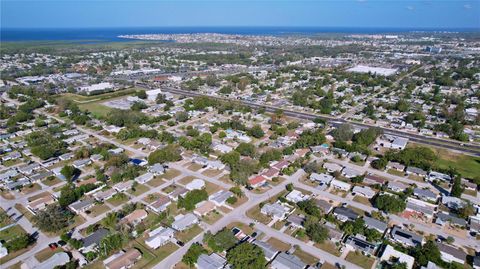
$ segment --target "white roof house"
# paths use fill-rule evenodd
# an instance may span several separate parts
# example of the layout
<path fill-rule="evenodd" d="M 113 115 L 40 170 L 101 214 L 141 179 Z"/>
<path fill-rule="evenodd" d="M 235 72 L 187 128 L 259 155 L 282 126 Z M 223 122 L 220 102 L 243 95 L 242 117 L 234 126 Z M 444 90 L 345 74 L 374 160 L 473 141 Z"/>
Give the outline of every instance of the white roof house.
<path fill-rule="evenodd" d="M 370 199 L 371 198 L 377 193 L 369 187 L 365 186 L 356 186 L 352 189 L 352 193 L 358 194 Z"/>
<path fill-rule="evenodd" d="M 155 249 L 159 248 L 159 247 L 164 245 L 174 238 L 175 231 L 173 229 L 169 228 L 159 227 L 149 233 L 149 238 L 146 239 L 145 242 L 150 248 Z"/>
<path fill-rule="evenodd" d="M 407 269 L 412 269 L 414 264 L 414 258 L 411 256 L 402 252 L 395 250 L 392 246 L 388 245 L 387 245 L 384 250 L 382 255 L 380 258 L 381 261 L 385 261 L 387 262 L 393 260 L 393 259 L 398 260 L 399 263 L 405 263 Z"/>
<path fill-rule="evenodd" d="M 217 192 L 210 195 L 208 199 L 216 204 L 216 206 L 220 206 L 224 205 L 227 199 L 233 196 L 233 193 L 229 191 L 223 190 L 221 190 Z"/>
<path fill-rule="evenodd" d="M 296 203 L 302 201 L 304 201 L 310 198 L 310 196 L 309 195 L 305 195 L 301 192 L 297 190 L 293 190 L 285 197 L 287 201 L 288 201 Z"/>
<path fill-rule="evenodd" d="M 349 191 L 351 188 L 351 184 L 335 179 L 334 178 L 331 182 L 331 186 L 332 186 L 337 189 L 339 189 L 345 191 Z"/>
<path fill-rule="evenodd" d="M 201 179 L 194 179 L 189 183 L 185 185 L 185 188 L 191 191 L 197 189 L 197 190 L 201 189 L 205 187 L 205 181 Z"/>
<path fill-rule="evenodd" d="M 334 177 L 328 174 L 324 173 L 319 174 L 317 173 L 312 173 L 310 176 L 310 180 L 315 181 L 317 181 L 323 184 L 330 184 L 330 183 L 334 178 Z"/>
<path fill-rule="evenodd" d="M 89 94 L 96 91 L 101 91 L 114 88 L 114 85 L 109 82 L 103 82 L 101 83 L 95 84 L 88 86 L 80 87 L 79 90 L 83 92 L 85 92 Z"/>
<path fill-rule="evenodd" d="M 175 217 L 175 221 L 172 224 L 172 228 L 178 231 L 182 231 L 187 229 L 192 226 L 198 223 L 200 221 L 199 220 L 194 214 L 190 213 L 189 213 L 185 215 L 179 215 Z"/>
<path fill-rule="evenodd" d="M 353 178 L 359 176 L 361 176 L 363 174 L 362 172 L 352 168 L 346 167 L 342 170 L 342 175 L 343 175 L 348 178 Z"/>
<path fill-rule="evenodd" d="M 136 181 L 141 184 L 144 184 L 148 182 L 154 178 L 154 175 L 152 173 L 148 172 L 135 178 L 135 182 Z"/>
<path fill-rule="evenodd" d="M 328 163 L 324 163 L 323 168 L 325 168 L 327 171 L 331 173 L 337 171 L 341 171 L 343 168 L 344 167 L 335 163 L 330 163 L 326 162 Z"/>
<path fill-rule="evenodd" d="M 283 205 L 279 203 L 273 203 L 275 204 L 266 203 L 261 209 L 261 213 L 270 216 L 274 219 L 285 219 L 290 210 L 290 209 Z"/>

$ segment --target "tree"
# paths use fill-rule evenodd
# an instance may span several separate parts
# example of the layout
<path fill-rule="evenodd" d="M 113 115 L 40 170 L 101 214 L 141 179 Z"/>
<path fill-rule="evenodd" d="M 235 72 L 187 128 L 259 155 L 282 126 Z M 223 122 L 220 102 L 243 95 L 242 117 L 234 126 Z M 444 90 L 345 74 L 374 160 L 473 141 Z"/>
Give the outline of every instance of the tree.
<path fill-rule="evenodd" d="M 137 97 L 139 97 L 141 99 L 147 99 L 147 95 L 145 90 L 141 90 L 136 93 Z"/>
<path fill-rule="evenodd" d="M 256 138 L 262 138 L 265 134 L 263 130 L 260 125 L 256 124 L 258 125 L 254 125 L 251 129 L 248 130 L 248 134 Z"/>
<path fill-rule="evenodd" d="M 227 252 L 227 262 L 231 265 L 233 269 L 241 269 L 245 268 L 254 269 L 264 269 L 266 262 L 265 257 L 262 249 L 256 245 L 245 242 L 234 247 L 234 248 Z"/>
<path fill-rule="evenodd" d="M 353 127 L 349 124 L 343 124 L 339 126 L 339 127 L 332 131 L 332 135 L 335 139 L 337 141 L 350 141 L 352 138 L 354 134 L 353 131 Z"/>
<path fill-rule="evenodd" d="M 374 206 L 380 210 L 384 211 L 388 213 L 396 213 L 404 211 L 406 207 L 406 205 L 405 201 L 397 197 L 390 195 L 389 195 L 383 194 L 385 195 L 379 195 L 375 197 L 374 202 Z"/>
<path fill-rule="evenodd" d="M 183 111 L 180 111 L 175 114 L 175 119 L 179 122 L 186 122 L 189 118 L 188 113 Z"/>
<path fill-rule="evenodd" d="M 150 165 L 157 163 L 173 162 L 178 161 L 182 159 L 181 153 L 179 148 L 178 145 L 172 144 L 166 146 L 151 153 L 150 154 L 148 158 L 148 161 Z"/>
<path fill-rule="evenodd" d="M 441 263 L 441 254 L 436 243 L 432 240 L 428 240 L 423 246 L 419 245 L 412 249 L 411 249 L 409 254 L 414 257 L 416 262 L 421 266 L 426 266 L 429 260 L 437 264 Z"/>
<path fill-rule="evenodd" d="M 207 232 L 204 237 L 204 242 L 206 242 L 209 247 L 215 252 L 223 252 L 224 250 L 228 250 L 236 245 L 238 241 L 237 239 L 229 229 L 224 228 L 213 236 L 211 233 Z"/>
<path fill-rule="evenodd" d="M 30 235 L 26 233 L 21 233 L 23 234 L 18 235 L 11 239 L 5 242 L 5 246 L 8 250 L 10 252 L 14 252 L 23 249 L 27 247 L 35 241 L 33 237 Z"/>
<path fill-rule="evenodd" d="M 112 213 L 108 213 L 101 221 L 102 226 L 103 226 L 112 230 L 116 230 L 115 229 L 118 219 L 118 214 L 115 212 L 110 212 Z"/>
<path fill-rule="evenodd" d="M 70 181 L 74 179 L 74 177 L 78 176 L 80 174 L 80 170 L 74 167 L 69 165 L 65 165 L 61 170 L 60 173 L 65 177 L 67 181 Z"/>
<path fill-rule="evenodd" d="M 329 230 L 323 225 L 319 223 L 317 218 L 313 217 L 307 217 L 307 219 L 304 224 L 306 233 L 310 238 L 313 241 L 317 243 L 322 243 L 327 239 L 328 239 L 329 234 Z"/>
<path fill-rule="evenodd" d="M 195 205 L 200 202 L 208 199 L 208 194 L 206 190 L 202 189 L 200 190 L 196 189 L 189 192 L 184 196 L 186 197 L 179 197 L 178 202 L 178 207 L 183 208 L 190 211 L 194 209 L 195 209 Z"/>
<path fill-rule="evenodd" d="M 182 258 L 182 262 L 184 262 L 184 263 L 192 268 L 193 268 L 197 261 L 199 256 L 202 254 L 204 254 L 208 252 L 198 243 L 193 243 Z"/>
<path fill-rule="evenodd" d="M 60 231 L 65 228 L 69 225 L 73 216 L 69 211 L 62 208 L 59 205 L 54 204 L 47 206 L 45 210 L 39 211 L 35 217 L 34 215 L 33 221 L 38 228 L 43 231 L 48 232 L 56 232 Z"/>
<path fill-rule="evenodd" d="M 322 216 L 322 212 L 320 208 L 318 207 L 313 199 L 308 199 L 310 200 L 301 201 L 297 202 L 297 206 L 308 215 L 313 216 L 319 218 Z"/>
<path fill-rule="evenodd" d="M 255 147 L 253 144 L 247 143 L 243 143 L 243 142 L 239 144 L 235 150 L 235 151 L 239 152 L 242 156 L 247 156 L 254 157 L 255 151 Z"/>
<path fill-rule="evenodd" d="M 462 193 L 463 193 L 464 189 L 461 183 L 461 178 L 460 176 L 456 176 L 453 181 L 453 182 L 451 190 L 451 196 L 458 197 L 458 198 L 461 197 Z"/>
<path fill-rule="evenodd" d="M 294 184 L 290 183 L 286 185 L 286 190 L 290 192 L 293 191 L 293 185 Z"/>
<path fill-rule="evenodd" d="M 244 195 L 243 191 L 242 190 L 239 186 L 235 186 L 231 188 L 230 187 L 230 191 L 238 197 L 243 197 Z"/>

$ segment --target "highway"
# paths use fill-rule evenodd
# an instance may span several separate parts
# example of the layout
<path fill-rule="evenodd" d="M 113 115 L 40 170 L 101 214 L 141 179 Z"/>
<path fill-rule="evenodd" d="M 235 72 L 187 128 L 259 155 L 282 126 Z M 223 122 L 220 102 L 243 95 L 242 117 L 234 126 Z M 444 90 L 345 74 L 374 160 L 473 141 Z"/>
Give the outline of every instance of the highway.
<path fill-rule="evenodd" d="M 170 93 L 192 97 L 199 96 L 205 96 L 221 100 L 237 102 L 256 109 L 263 108 L 268 112 L 274 112 L 280 109 L 282 110 L 284 115 L 295 118 L 302 119 L 312 120 L 316 118 L 320 118 L 326 121 L 332 126 L 336 127 L 342 124 L 348 123 L 363 129 L 365 128 L 376 127 L 381 129 L 385 134 L 389 134 L 401 137 L 407 138 L 411 141 L 423 144 L 456 151 L 469 155 L 480 156 L 480 145 L 469 143 L 465 143 L 458 141 L 444 139 L 433 137 L 424 136 L 419 134 L 411 133 L 384 127 L 379 127 L 374 125 L 345 120 L 343 119 L 331 116 L 311 113 L 276 107 L 268 105 L 255 103 L 236 99 L 210 95 L 168 87 L 162 87 L 161 89 Z M 149 88 L 145 88 L 146 90 L 150 90 Z"/>

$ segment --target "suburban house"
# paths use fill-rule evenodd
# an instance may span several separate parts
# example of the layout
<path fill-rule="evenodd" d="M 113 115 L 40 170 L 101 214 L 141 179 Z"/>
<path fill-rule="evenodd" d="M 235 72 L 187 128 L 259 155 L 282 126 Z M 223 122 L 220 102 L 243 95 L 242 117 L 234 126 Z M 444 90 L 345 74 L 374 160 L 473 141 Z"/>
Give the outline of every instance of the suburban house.
<path fill-rule="evenodd" d="M 451 181 L 451 177 L 449 175 L 442 173 L 434 171 L 430 171 L 426 179 L 430 181 L 438 180 L 439 181 L 449 182 Z"/>
<path fill-rule="evenodd" d="M 146 245 L 153 249 L 156 249 L 166 244 L 171 241 L 174 237 L 175 231 L 170 228 L 160 227 L 148 233 L 149 237 L 145 240 Z"/>
<path fill-rule="evenodd" d="M 185 185 L 185 188 L 189 190 L 189 191 L 194 190 L 199 190 L 205 187 L 205 181 L 201 179 L 193 179 L 192 181 Z"/>
<path fill-rule="evenodd" d="M 199 269 L 222 269 L 227 263 L 226 259 L 222 257 L 216 253 L 212 253 L 209 255 L 205 254 L 201 254 L 198 258 L 196 264 L 196 268 Z"/>
<path fill-rule="evenodd" d="M 267 261 L 268 262 L 274 259 L 279 252 L 280 251 L 276 249 L 272 246 L 269 243 L 257 240 L 256 240 L 252 243 L 260 247 L 263 251 L 265 258 Z"/>
<path fill-rule="evenodd" d="M 430 203 L 420 200 L 409 197 L 407 199 L 406 208 L 404 212 L 404 215 L 406 212 L 410 212 L 418 214 L 429 219 L 433 218 L 436 206 Z"/>
<path fill-rule="evenodd" d="M 159 163 L 155 163 L 155 164 L 149 167 L 148 170 L 151 173 L 156 176 L 157 176 L 161 175 L 165 173 L 165 167 L 163 165 Z"/>
<path fill-rule="evenodd" d="M 437 201 L 438 197 L 438 195 L 428 189 L 414 188 L 413 193 L 413 195 L 422 200 L 435 203 Z"/>
<path fill-rule="evenodd" d="M 464 264 L 466 260 L 467 256 L 467 254 L 459 248 L 451 246 L 446 244 L 440 243 L 437 242 L 438 249 L 440 250 L 442 260 L 449 263 L 454 262 L 456 262 L 460 264 Z"/>
<path fill-rule="evenodd" d="M 330 184 L 332 186 L 336 189 L 343 191 L 349 191 L 351 188 L 351 184 L 335 179 L 333 179 Z"/>
<path fill-rule="evenodd" d="M 356 250 L 360 251 L 366 255 L 368 254 L 373 255 L 376 249 L 376 245 L 371 243 L 367 241 L 363 237 L 359 236 L 350 236 L 346 239 L 345 244 L 354 250 Z"/>
<path fill-rule="evenodd" d="M 402 183 L 395 181 L 389 181 L 387 187 L 390 190 L 394 192 L 403 192 L 406 188 L 407 190 L 408 186 Z"/>
<path fill-rule="evenodd" d="M 337 219 L 341 221 L 341 222 L 352 221 L 356 220 L 359 216 L 356 212 L 349 208 L 345 207 L 338 207 L 334 209 L 334 215 Z"/>
<path fill-rule="evenodd" d="M 68 253 L 64 252 L 60 252 L 53 254 L 51 257 L 35 266 L 34 268 L 37 269 L 49 269 L 62 266 L 69 262 L 70 261 L 70 257 Z"/>
<path fill-rule="evenodd" d="M 362 181 L 366 184 L 372 185 L 377 184 L 384 185 L 387 181 L 386 179 L 381 177 L 374 174 L 367 174 L 366 176 L 365 174 L 364 181 Z"/>
<path fill-rule="evenodd" d="M 365 223 L 365 226 L 370 229 L 374 229 L 383 234 L 388 227 L 387 223 L 384 222 L 370 217 L 364 216 L 363 219 Z"/>
<path fill-rule="evenodd" d="M 311 197 L 309 195 L 305 195 L 301 192 L 297 190 L 293 190 L 288 194 L 285 196 L 286 200 L 294 203 L 298 203 L 298 202 L 307 200 Z"/>
<path fill-rule="evenodd" d="M 68 206 L 70 210 L 72 210 L 74 213 L 79 214 L 84 212 L 88 210 L 94 206 L 95 204 L 95 200 L 90 198 L 89 199 L 81 200 L 77 201 L 73 203 Z"/>
<path fill-rule="evenodd" d="M 221 190 L 217 192 L 212 194 L 209 196 L 208 200 L 213 202 L 216 206 L 220 207 L 224 205 L 227 199 L 233 196 L 233 193 L 229 191 L 225 190 Z"/>
<path fill-rule="evenodd" d="M 134 181 L 130 180 L 122 182 L 121 182 L 114 185 L 113 188 L 114 189 L 118 192 L 125 192 L 131 189 Z"/>
<path fill-rule="evenodd" d="M 325 168 L 329 173 L 338 172 L 336 171 L 340 172 L 343 168 L 342 166 L 335 163 L 331 163 L 328 162 L 324 163 L 323 168 Z"/>
<path fill-rule="evenodd" d="M 182 186 L 178 185 L 174 185 L 175 187 L 173 191 L 168 194 L 168 197 L 174 201 L 177 201 L 179 197 L 184 197 L 188 192 L 188 190 Z M 172 186 L 171 184 L 170 186 Z"/>
<path fill-rule="evenodd" d="M 149 208 L 149 209 L 157 213 L 161 213 L 162 212 L 171 204 L 171 200 L 167 197 L 163 196 L 160 196 L 157 200 L 146 206 Z"/>
<path fill-rule="evenodd" d="M 395 250 L 392 246 L 388 245 L 386 245 L 386 246 L 383 250 L 382 254 L 380 257 L 380 261 L 390 262 L 393 260 L 397 261 L 399 263 L 405 263 L 406 265 L 406 269 L 412 269 L 414 264 L 414 258 L 411 256 L 402 252 Z"/>
<path fill-rule="evenodd" d="M 249 179 L 249 181 L 248 182 L 251 187 L 256 188 L 261 186 L 265 184 L 267 180 L 268 179 L 261 175 L 259 175 Z"/>
<path fill-rule="evenodd" d="M 101 202 L 109 199 L 113 197 L 117 192 L 114 188 L 113 188 L 103 191 L 97 192 L 92 195 L 94 199 Z"/>
<path fill-rule="evenodd" d="M 196 224 L 199 223 L 199 219 L 193 214 L 191 213 L 189 213 L 185 215 L 179 215 L 175 217 L 175 221 L 171 224 L 172 228 L 178 231 L 182 231 L 187 229 Z"/>
<path fill-rule="evenodd" d="M 86 159 L 82 159 L 76 160 L 71 164 L 76 168 L 79 169 L 92 163 L 91 159 L 87 158 Z"/>
<path fill-rule="evenodd" d="M 459 198 L 452 196 L 442 195 L 441 202 L 443 204 L 450 209 L 455 210 L 462 208 L 468 204 L 463 200 Z"/>
<path fill-rule="evenodd" d="M 108 229 L 101 228 L 99 229 L 88 236 L 82 239 L 81 240 L 83 245 L 82 246 L 79 250 L 85 253 L 92 251 L 95 251 L 96 249 L 99 245 L 102 239 L 106 237 L 109 233 Z"/>
<path fill-rule="evenodd" d="M 421 177 L 425 177 L 427 176 L 427 172 L 420 168 L 409 166 L 408 168 L 407 166 L 406 173 L 409 175 L 413 175 Z"/>
<path fill-rule="evenodd" d="M 467 222 L 465 219 L 461 218 L 458 217 L 450 213 L 439 212 L 436 214 L 436 218 L 435 223 L 440 225 L 442 226 L 448 223 L 448 224 L 460 227 L 465 227 L 467 226 Z"/>
<path fill-rule="evenodd" d="M 355 169 L 349 167 L 345 167 L 342 171 L 342 175 L 348 178 L 352 178 L 363 175 L 363 173 L 362 172 Z"/>
<path fill-rule="evenodd" d="M 391 169 L 396 170 L 400 172 L 403 172 L 405 170 L 405 166 L 397 162 L 395 162 L 389 161 L 386 166 L 387 169 Z"/>
<path fill-rule="evenodd" d="M 397 242 L 410 247 L 414 247 L 418 245 L 422 245 L 424 240 L 422 236 L 416 234 L 409 231 L 403 229 L 397 226 L 394 226 L 391 231 L 390 234 L 393 240 Z"/>
<path fill-rule="evenodd" d="M 148 214 L 146 210 L 142 209 L 137 209 L 133 211 L 133 212 L 122 218 L 121 223 L 124 223 L 134 227 L 137 225 L 148 216 Z"/>
<path fill-rule="evenodd" d="M 366 198 L 371 199 L 374 195 L 375 197 L 376 192 L 372 189 L 370 187 L 364 186 L 354 186 L 352 190 L 352 193 L 355 193 L 355 195 L 360 195 Z"/>
<path fill-rule="evenodd" d="M 290 211 L 290 208 L 287 207 L 278 202 L 277 203 L 269 204 L 271 203 L 266 203 L 261 209 L 261 213 L 268 216 L 272 217 L 275 220 L 284 220 Z"/>
<path fill-rule="evenodd" d="M 146 173 L 141 175 L 135 178 L 134 180 L 140 184 L 144 184 L 148 182 L 154 178 L 154 174 L 149 172 Z"/>
<path fill-rule="evenodd" d="M 294 255 L 285 253 L 286 252 L 280 252 L 271 263 L 271 268 L 274 269 L 283 269 L 287 268 L 292 269 L 303 269 L 307 267 L 307 263 L 306 265 L 301 259 Z"/>
<path fill-rule="evenodd" d="M 39 210 L 44 210 L 46 207 L 47 206 L 54 203 L 56 201 L 55 200 L 52 195 L 46 195 L 32 201 L 28 202 L 27 207 L 27 209 L 35 215 Z"/>
<path fill-rule="evenodd" d="M 303 228 L 303 224 L 305 220 L 305 217 L 302 215 L 292 214 L 288 216 L 287 221 L 292 227 L 297 228 Z"/>
<path fill-rule="evenodd" d="M 333 209 L 333 205 L 331 205 L 328 201 L 320 199 L 314 199 L 316 205 L 322 210 L 324 214 L 328 214 Z"/>
<path fill-rule="evenodd" d="M 328 174 L 324 173 L 319 174 L 317 173 L 312 173 L 310 176 L 310 180 L 319 182 L 320 184 L 329 185 L 334 178 L 334 177 Z"/>
<path fill-rule="evenodd" d="M 126 251 L 121 250 L 120 252 L 114 254 L 108 258 L 103 261 L 103 263 L 106 269 L 122 269 L 131 268 L 137 261 L 141 259 L 142 255 L 140 251 L 134 248 L 132 248 Z"/>
<path fill-rule="evenodd" d="M 194 209 L 193 213 L 198 216 L 201 217 L 209 213 L 215 209 L 216 208 L 216 204 L 214 202 L 207 200 L 209 201 L 204 201 L 200 203 L 197 204 L 195 209 Z"/>

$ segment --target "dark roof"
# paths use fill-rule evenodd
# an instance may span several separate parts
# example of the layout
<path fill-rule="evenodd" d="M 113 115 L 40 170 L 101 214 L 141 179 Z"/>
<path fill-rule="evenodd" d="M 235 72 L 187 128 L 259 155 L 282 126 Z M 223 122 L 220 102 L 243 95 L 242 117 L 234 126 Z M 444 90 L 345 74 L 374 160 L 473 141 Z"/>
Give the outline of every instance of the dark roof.
<path fill-rule="evenodd" d="M 437 243 L 437 245 L 440 251 L 446 253 L 447 253 L 461 260 L 465 261 L 467 256 L 467 254 L 459 249 L 442 243 Z"/>
<path fill-rule="evenodd" d="M 357 218 L 358 218 L 359 215 L 356 212 L 349 208 L 345 207 L 338 207 L 334 209 L 334 214 L 336 214 L 341 215 L 353 220 Z"/>
<path fill-rule="evenodd" d="M 387 229 L 387 223 L 384 222 L 370 217 L 365 216 L 364 218 L 365 224 L 368 228 L 372 228 L 383 232 L 384 231 Z"/>
<path fill-rule="evenodd" d="M 98 245 L 103 238 L 107 236 L 109 232 L 107 229 L 101 228 L 88 236 L 82 239 L 83 245 L 84 247 L 88 247 L 94 244 L 96 244 Z"/>

